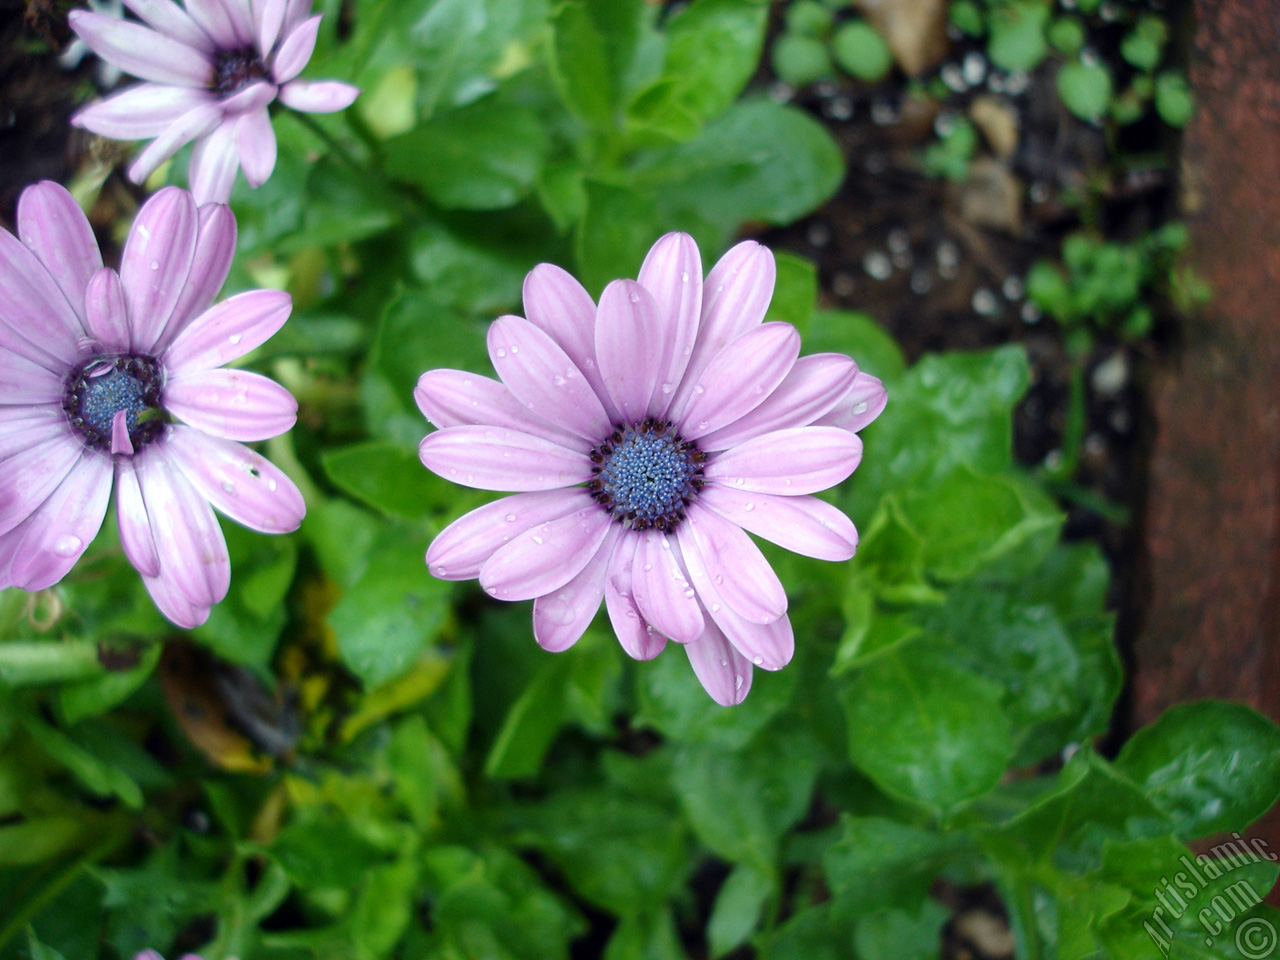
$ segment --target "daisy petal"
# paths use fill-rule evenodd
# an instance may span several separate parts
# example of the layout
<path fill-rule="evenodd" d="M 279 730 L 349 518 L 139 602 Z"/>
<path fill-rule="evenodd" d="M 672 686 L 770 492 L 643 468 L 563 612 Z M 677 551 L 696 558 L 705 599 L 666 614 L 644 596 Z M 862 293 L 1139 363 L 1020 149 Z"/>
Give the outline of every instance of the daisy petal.
<path fill-rule="evenodd" d="M 223 110 L 219 104 L 211 102 L 200 102 L 166 127 L 137 157 L 129 168 L 128 175 L 135 184 L 141 184 L 167 160 L 186 144 L 207 134 L 223 121 Z"/>
<path fill-rule="evenodd" d="M 644 618 L 658 630 L 677 642 L 686 643 L 696 639 L 703 632 L 704 620 L 696 595 L 676 561 L 666 535 L 652 529 L 635 536 L 638 542 L 632 570 L 632 585 L 635 602 Z"/>
<path fill-rule="evenodd" d="M 659 383 L 678 384 L 683 376 L 697 338 L 702 300 L 702 267 L 700 253 L 694 239 L 685 233 L 669 233 L 657 241 L 647 254 L 637 277 L 639 283 L 651 293 L 657 305 L 659 316 L 665 319 L 662 330 L 669 336 L 669 360 L 665 370 L 659 372 Z M 652 414 L 660 419 L 665 417 L 671 394 L 657 396 L 658 403 Z M 656 330 L 654 336 L 662 336 Z"/>
<path fill-rule="evenodd" d="M 454 426 L 483 424 L 509 428 L 536 435 L 572 449 L 588 450 L 591 445 L 578 436 L 531 415 L 504 384 L 490 378 L 464 371 L 441 368 L 426 372 L 420 377 L 414 393 L 418 407 L 431 424 L 440 429 Z"/>
<path fill-rule="evenodd" d="M 253 14 L 250 0 L 221 0 L 231 22 L 239 44 L 245 47 L 250 47 L 257 42 L 257 32 L 254 26 L 255 20 Z"/>
<path fill-rule="evenodd" d="M 479 581 L 483 589 L 496 598 L 506 600 L 526 600 L 556 591 L 575 577 L 597 553 L 612 523 L 608 515 L 593 503 L 567 516 L 541 524 L 517 536 L 493 554 L 480 569 Z"/>
<path fill-rule="evenodd" d="M 156 352 L 165 350 L 174 337 L 193 319 L 204 313 L 212 303 L 225 281 L 235 252 L 237 232 L 235 220 L 230 208 L 222 204 L 205 204 L 199 208 L 199 226 L 194 256 L 190 273 L 169 321 L 156 343 Z"/>
<path fill-rule="evenodd" d="M 102 259 L 90 224 L 77 202 L 65 188 L 50 181 L 43 181 L 24 190 L 20 197 L 17 212 L 17 225 L 20 238 L 46 268 L 75 312 L 82 317 L 84 291 L 91 277 L 102 268 Z"/>
<path fill-rule="evenodd" d="M 50 495 L 76 465 L 85 451 L 85 447 L 66 433 L 53 436 L 37 445 L 0 462 L 0 510 L 0 533 L 7 533 L 29 517 Z"/>
<path fill-rule="evenodd" d="M 799 354 L 800 338 L 797 330 L 788 323 L 769 323 L 751 330 L 732 341 L 699 374 L 692 389 L 692 395 L 682 415 L 681 435 L 687 439 L 695 439 L 739 419 L 761 404 L 777 387 L 791 370 Z"/>
<path fill-rule="evenodd" d="M 60 402 L 64 392 L 63 380 L 45 367 L 10 350 L 0 347 L 0 405 L 58 404 L 60 410 Z M 3 415 L 8 418 L 14 411 L 6 410 Z"/>
<path fill-rule="evenodd" d="M 622 528 L 616 524 L 611 524 L 596 555 L 586 564 L 581 572 L 560 589 L 536 598 L 533 607 L 533 626 L 535 639 L 542 648 L 551 652 L 560 652 L 575 644 L 590 624 L 598 611 L 604 595 L 606 577 L 613 552 Z"/>
<path fill-rule="evenodd" d="M 264 56 L 270 55 L 280 35 L 287 6 L 287 0 L 252 0 L 251 4 L 257 29 L 257 46 Z"/>
<path fill-rule="evenodd" d="M 39 444 L 70 433 L 65 414 L 59 406 L 51 405 L 12 406 L 4 411 L 5 416 L 0 421 L 0 459 L 5 459 L 24 452 Z"/>
<path fill-rule="evenodd" d="M 309 81 L 291 80 L 280 87 L 278 95 L 280 101 L 290 108 L 301 112 L 318 113 L 331 113 L 340 111 L 351 105 L 360 93 L 359 88 L 337 81 Z"/>
<path fill-rule="evenodd" d="M 309 62 L 314 51 L 322 15 L 318 14 L 304 21 L 289 31 L 281 44 L 272 64 L 272 76 L 276 83 L 283 84 L 293 80 Z"/>
<path fill-rule="evenodd" d="M 589 440 L 596 441 L 608 434 L 612 425 L 590 385 L 565 351 L 548 335 L 528 320 L 513 316 L 504 316 L 491 323 L 487 337 L 489 355 L 499 376 L 513 394 L 532 415 L 558 423 Z"/>
<path fill-rule="evenodd" d="M 779 497 L 760 493 L 751 493 L 718 484 L 708 484 L 700 494 L 700 503 L 713 510 L 729 522 L 791 551 L 814 558 L 838 562 L 848 560 L 856 553 L 858 534 L 851 520 L 842 512 L 824 501 L 808 496 Z"/>
<path fill-rule="evenodd" d="M 808 426 L 771 432 L 749 440 L 731 449 L 715 455 L 704 469 L 704 477 L 744 491 L 792 496 L 812 493 L 832 487 L 846 479 L 856 468 L 861 459 L 862 443 L 857 435 L 836 427 Z"/>
<path fill-rule="evenodd" d="M 702 636 L 684 647 L 692 667 L 701 684 L 714 701 L 724 706 L 732 706 L 742 702 L 750 690 L 752 675 L 751 665 L 728 641 L 714 623 L 708 623 Z"/>
<path fill-rule="evenodd" d="M 112 483 L 112 463 L 109 457 L 89 453 L 84 456 L 28 521 L 25 534 L 16 547 L 10 575 L 13 585 L 31 591 L 44 589 L 61 580 L 71 569 L 101 528 L 109 500 Z"/>
<path fill-rule="evenodd" d="M 157 445 L 133 459 L 147 512 L 154 529 L 164 533 L 154 539 L 163 579 L 193 607 L 208 607 L 223 600 L 229 587 L 230 565 L 226 544 L 208 500 L 198 493 L 167 454 L 170 443 L 166 442 L 163 449 Z"/>
<path fill-rule="evenodd" d="M 669 366 L 671 348 L 677 333 L 672 324 L 675 316 L 661 314 L 654 298 L 642 285 L 629 280 L 618 280 L 609 284 L 602 294 L 596 316 L 596 349 L 601 377 L 609 396 L 625 422 L 636 423 L 657 412 L 659 401 L 664 409 L 674 382 L 667 380 L 668 390 L 664 395 L 660 386 Z M 594 436 L 603 437 L 607 430 Z"/>
<path fill-rule="evenodd" d="M 236 142 L 240 165 L 250 186 L 258 187 L 269 178 L 274 169 L 277 157 L 277 142 L 267 109 L 263 107 L 243 115 L 236 121 Z"/>
<path fill-rule="evenodd" d="M 286 432 L 296 423 L 297 403 L 292 394 L 273 380 L 247 370 L 216 368 L 179 373 L 165 384 L 162 401 L 164 408 L 186 423 L 210 435 L 231 440 L 244 441 L 266 440 Z"/>
<path fill-rule="evenodd" d="M 816 421 L 817 424 L 835 426 L 851 431 L 859 431 L 878 417 L 887 404 L 887 391 L 879 379 L 863 372 L 859 372 L 850 390 L 836 407 L 826 415 Z"/>
<path fill-rule="evenodd" d="M 732 340 L 760 324 L 763 320 L 773 293 L 776 277 L 776 267 L 772 252 L 753 241 L 743 241 L 725 254 L 710 271 L 703 286 L 703 303 L 697 339 L 671 409 L 671 419 L 678 417 L 691 397 L 693 384 L 707 364 Z"/>
<path fill-rule="evenodd" d="M 586 482 L 592 477 L 591 463 L 585 455 L 536 436 L 511 429 L 483 426 L 461 426 L 439 431 L 426 437 L 419 446 L 420 457 L 425 466 L 442 477 L 480 489 L 507 491 L 525 491 L 548 490 Z"/>
<path fill-rule="evenodd" d="M 213 102 L 212 93 L 200 88 L 175 86 L 164 84 L 142 83 L 133 86 L 78 111 L 71 119 L 72 125 L 86 129 L 101 136 L 122 140 L 139 140 L 155 138 L 196 107 Z"/>
<path fill-rule="evenodd" d="M 118 528 L 121 545 L 127 559 L 144 577 L 156 577 L 161 569 L 151 526 L 133 463 L 132 458 L 116 458 L 116 501 Z"/>
<path fill-rule="evenodd" d="M 215 47 L 210 38 L 184 10 L 170 0 L 124 0 L 124 5 L 157 31 L 192 47 L 209 54 L 214 53 Z"/>
<path fill-rule="evenodd" d="M 131 332 L 122 284 L 116 272 L 109 268 L 102 268 L 90 279 L 84 292 L 87 329 L 90 335 L 106 352 L 127 353 L 131 348 Z"/>
<path fill-rule="evenodd" d="M 195 251 L 199 220 L 196 204 L 189 193 L 176 187 L 166 187 L 152 196 L 140 210 L 130 231 L 122 254 L 120 276 L 132 328 L 134 349 L 142 353 L 150 353 L 169 320 L 187 281 Z"/>
<path fill-rule="evenodd" d="M 68 23 L 77 34 L 98 56 L 134 76 L 157 83 L 193 87 L 205 87 L 212 76 L 212 64 L 202 50 L 143 25 L 87 11 L 73 10 L 68 15 Z"/>
<path fill-rule="evenodd" d="M 652 660 L 666 647 L 666 637 L 646 622 L 635 601 L 632 588 L 632 572 L 639 538 L 628 533 L 622 533 L 611 559 L 605 583 L 605 597 L 606 607 L 614 632 L 625 652 L 636 661 Z"/>
<path fill-rule="evenodd" d="M 188 178 L 191 190 L 198 204 L 227 203 L 232 190 L 239 161 L 235 140 L 235 123 L 221 123 L 206 137 L 197 142 L 191 156 Z"/>
<path fill-rule="evenodd" d="M 219 0 L 184 0 L 187 13 L 214 42 L 221 49 L 232 50 L 242 45 L 248 38 L 241 38 L 238 34 L 234 20 L 229 9 L 229 4 Z"/>
<path fill-rule="evenodd" d="M 154 603 L 164 616 L 181 628 L 192 629 L 201 625 L 207 620 L 210 612 L 210 606 L 193 605 L 177 583 L 168 577 L 151 577 L 143 576 L 143 582 Z"/>
<path fill-rule="evenodd" d="M 757 407 L 733 422 L 700 438 L 699 447 L 705 451 L 728 449 L 759 434 L 788 428 L 809 425 L 838 405 L 854 383 L 858 372 L 856 364 L 848 357 L 837 354 L 820 354 L 799 358 L 781 384 Z"/>
<path fill-rule="evenodd" d="M 723 601 L 743 617 L 755 623 L 768 623 L 785 614 L 788 605 L 785 591 L 775 572 L 759 549 L 741 529 L 698 504 L 690 504 L 688 518 L 677 530 L 682 551 L 687 558 L 691 551 L 696 551 L 701 564 Z"/>
<path fill-rule="evenodd" d="M 291 312 L 292 304 L 290 295 L 282 291 L 261 289 L 244 292 L 224 300 L 200 315 L 174 337 L 162 358 L 170 371 L 186 372 L 217 367 L 242 356 L 269 339 L 283 324 Z"/>
<path fill-rule="evenodd" d="M 580 510 L 590 502 L 584 491 L 560 489 L 518 494 L 500 499 L 471 511 L 447 526 L 432 542 L 426 553 L 426 561 L 429 571 L 440 580 L 463 580 L 477 577 L 482 566 L 496 551 L 516 536 L 536 526 Z"/>
<path fill-rule="evenodd" d="M 0 328 L 0 345 L 55 372 L 64 373 L 78 358 L 77 344 L 84 331 L 77 314 L 56 282 L 30 249 L 10 233 L 0 230 Z"/>

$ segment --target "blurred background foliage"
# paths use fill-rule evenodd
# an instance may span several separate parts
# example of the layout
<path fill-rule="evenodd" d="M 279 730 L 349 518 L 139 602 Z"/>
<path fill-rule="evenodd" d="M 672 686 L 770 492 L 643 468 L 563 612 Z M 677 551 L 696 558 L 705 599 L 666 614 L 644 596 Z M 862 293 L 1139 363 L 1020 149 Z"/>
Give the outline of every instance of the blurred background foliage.
<path fill-rule="evenodd" d="M 653 239 L 672 228 L 693 233 L 709 263 L 740 234 L 795 221 L 837 191 L 845 163 L 829 132 L 808 114 L 747 88 L 764 54 L 769 8 L 762 0 L 695 0 L 670 11 L 635 0 L 321 0 L 325 18 L 310 74 L 355 81 L 365 93 L 344 116 L 277 115 L 280 163 L 266 186 L 234 193 L 240 249 L 228 291 L 266 284 L 294 294 L 294 318 L 248 362 L 286 384 L 301 402 L 298 428 L 265 448 L 305 489 L 310 512 L 297 535 L 262 538 L 225 523 L 234 569 L 231 593 L 203 627 L 184 635 L 162 622 L 115 542 L 113 521 L 66 583 L 39 595 L 0 594 L 0 959 L 70 960 L 198 950 L 206 957 L 676 960 L 724 956 L 816 960 L 933 958 L 966 890 L 997 891 L 1023 958 L 1147 960 L 1163 880 L 1184 869 L 1188 840 L 1247 828 L 1280 794 L 1280 730 L 1245 707 L 1211 701 L 1180 706 L 1106 757 L 1091 745 L 1105 734 L 1123 679 L 1107 605 L 1109 568 L 1094 543 L 1061 541 L 1063 512 L 1043 481 L 1013 461 L 1013 411 L 1030 384 L 1022 347 L 928 355 L 912 365 L 870 316 L 818 308 L 814 265 L 783 253 L 771 318 L 796 324 L 810 352 L 846 352 L 889 386 L 889 408 L 865 433 L 865 463 L 832 497 L 860 527 L 860 554 L 848 564 L 824 564 L 764 546 L 790 592 L 797 660 L 779 674 L 760 674 L 745 705 L 727 710 L 708 700 L 678 650 L 637 665 L 623 655 L 602 616 L 570 652 L 550 656 L 532 642 L 529 605 L 491 603 L 474 584 L 434 581 L 421 560 L 432 535 L 488 496 L 450 485 L 420 468 L 415 449 L 426 427 L 411 398 L 418 374 L 440 365 L 488 372 L 483 331 L 496 314 L 518 310 L 523 275 L 541 260 L 570 266 L 596 295 L 611 277 L 633 276 Z M 1182 239 L 1175 231 L 1143 248 L 1118 248 L 1082 235 L 1038 271 L 1030 296 L 1061 322 L 1143 333 L 1139 291 Z M 952 18 L 1008 58 L 1080 53 L 1070 24 L 1035 0 L 953 4 Z M 842 69 L 888 70 L 883 40 L 860 20 L 796 0 L 772 57 L 794 36 L 828 40 Z M 1166 923 L 1170 957 L 1239 957 L 1229 933 L 1208 942 L 1191 909 Z M 1261 902 L 1278 870 L 1265 858 L 1200 884 L 1203 902 L 1242 880 L 1257 894 L 1235 917 L 1279 918 Z M 1154 84 L 1164 38 L 1148 19 L 1136 19 L 1127 60 Z M 89 168 L 74 186 L 90 202 L 106 173 Z"/>

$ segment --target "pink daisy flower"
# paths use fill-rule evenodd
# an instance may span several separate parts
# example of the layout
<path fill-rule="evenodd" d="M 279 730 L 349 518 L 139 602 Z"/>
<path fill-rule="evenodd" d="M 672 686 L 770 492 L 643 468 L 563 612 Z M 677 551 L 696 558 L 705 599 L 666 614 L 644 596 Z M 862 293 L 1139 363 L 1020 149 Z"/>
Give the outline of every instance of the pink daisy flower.
<path fill-rule="evenodd" d="M 129 178 L 139 184 L 188 142 L 195 141 L 188 181 L 199 203 L 227 201 L 239 166 L 251 186 L 258 187 L 270 177 L 276 161 L 277 146 L 267 107 L 275 100 L 303 112 L 334 112 L 348 107 L 360 92 L 354 86 L 336 81 L 304 81 L 296 79 L 314 52 L 321 15 L 310 16 L 312 0 L 185 0 L 185 9 L 170 0 L 124 0 L 127 7 L 145 22 L 141 24 L 79 9 L 68 14 L 70 26 L 98 57 L 145 81 L 77 112 L 71 123 L 117 140 L 153 139 L 129 167 Z"/>
<path fill-rule="evenodd" d="M 625 652 L 642 661 L 658 655 L 669 638 L 682 644 L 703 687 L 720 704 L 740 703 L 749 690 L 753 665 L 775 671 L 790 662 L 795 647 L 784 588 L 747 531 L 804 555 L 842 561 L 854 555 L 858 535 L 847 516 L 811 494 L 842 482 L 857 466 L 863 447 L 856 431 L 878 416 L 887 399 L 883 385 L 842 354 L 799 357 L 800 337 L 789 323 L 762 323 L 776 280 L 771 251 L 749 240 L 728 251 L 703 282 L 700 254 L 691 237 L 673 232 L 653 245 L 637 279 L 611 282 L 597 306 L 579 283 L 555 265 L 541 264 L 526 277 L 523 294 L 528 319 L 504 315 L 490 326 L 487 348 L 501 382 L 457 370 L 429 370 L 417 383 L 416 402 L 438 430 L 424 438 L 419 453 L 425 466 L 447 479 L 485 490 L 520 491 L 461 517 L 436 537 L 426 555 L 429 570 L 440 579 L 478 579 L 488 594 L 503 600 L 534 599 L 533 633 L 545 650 L 562 651 L 578 640 L 603 601 Z"/>
<path fill-rule="evenodd" d="M 299 490 L 281 471 L 240 442 L 266 439 L 289 430 L 296 419 L 296 402 L 284 388 L 259 374 L 220 367 L 254 349 L 278 330 L 292 310 L 289 294 L 273 290 L 252 290 L 211 306 L 228 273 L 237 238 L 234 217 L 225 205 L 197 206 L 191 194 L 174 186 L 159 191 L 140 210 L 125 244 L 120 272 L 104 267 L 90 224 L 70 194 L 56 183 L 42 182 L 23 191 L 18 208 L 18 237 L 0 230 L 0 586 L 37 590 L 53 585 L 68 573 L 102 526 L 113 484 L 121 546 L 162 613 L 180 627 L 197 627 L 228 591 L 230 570 L 226 545 L 211 505 L 247 527 L 272 534 L 297 529 L 306 509 Z"/>

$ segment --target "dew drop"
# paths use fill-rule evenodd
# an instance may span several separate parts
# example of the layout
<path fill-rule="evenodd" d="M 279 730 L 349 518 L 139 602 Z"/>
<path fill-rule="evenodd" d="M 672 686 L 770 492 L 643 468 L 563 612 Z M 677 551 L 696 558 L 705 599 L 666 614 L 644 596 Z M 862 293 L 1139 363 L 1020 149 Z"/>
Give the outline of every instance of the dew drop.
<path fill-rule="evenodd" d="M 759 656 L 753 658 L 753 664 L 759 665 L 763 664 L 763 657 Z"/>
<path fill-rule="evenodd" d="M 701 431 L 705 431 L 709 425 L 708 421 L 702 419 L 697 425 L 697 429 Z"/>
<path fill-rule="evenodd" d="M 728 660 L 721 657 L 720 664 L 723 668 L 728 666 Z"/>
<path fill-rule="evenodd" d="M 519 350 L 518 345 L 513 344 L 510 349 L 513 356 L 514 355 L 518 354 Z"/>
<path fill-rule="evenodd" d="M 787 486 L 791 486 L 792 484 L 792 480 L 788 478 L 784 480 L 784 484 Z"/>
<path fill-rule="evenodd" d="M 508 513 L 505 517 L 506 522 L 515 522 L 517 518 L 516 514 L 512 513 Z"/>
<path fill-rule="evenodd" d="M 235 487 L 234 483 L 228 480 L 222 480 L 221 486 L 224 491 L 229 494 L 233 494 L 235 491 Z"/>
<path fill-rule="evenodd" d="M 541 546 L 544 542 L 543 538 L 534 534 L 531 538 L 533 542 Z"/>
<path fill-rule="evenodd" d="M 740 690 L 743 684 L 744 680 L 743 675 L 735 675 L 735 691 Z"/>
<path fill-rule="evenodd" d="M 745 478 L 740 477 L 735 479 L 735 485 L 740 487 L 745 485 Z"/>
<path fill-rule="evenodd" d="M 157 260 L 152 260 L 149 265 L 151 270 L 156 271 L 159 269 L 159 264 Z"/>
<path fill-rule="evenodd" d="M 696 592 L 692 589 L 685 589 L 684 594 L 685 598 L 691 600 L 696 597 Z"/>
<path fill-rule="evenodd" d="M 446 575 L 447 571 L 446 567 L 443 565 L 437 565 L 434 569 L 435 576 L 442 577 Z"/>
<path fill-rule="evenodd" d="M 662 393 L 669 394 L 673 391 L 674 387 L 672 383 L 668 382 L 664 382 L 661 386 Z"/>
<path fill-rule="evenodd" d="M 242 338 L 242 334 L 237 333 L 235 334 L 231 334 L 228 338 L 229 342 L 233 345 L 237 345 L 241 342 Z"/>
<path fill-rule="evenodd" d="M 744 510 L 747 512 L 753 512 L 755 508 L 755 502 L 749 502 L 745 504 Z"/>
<path fill-rule="evenodd" d="M 682 283 L 689 283 L 689 276 L 688 272 L 682 272 L 681 279 Z"/>
<path fill-rule="evenodd" d="M 693 388 L 693 392 L 698 395 L 705 393 L 705 389 L 702 384 L 698 384 Z"/>
<path fill-rule="evenodd" d="M 868 403 L 864 401 L 865 402 L 860 402 L 854 406 L 853 411 L 854 415 L 860 415 L 866 412 L 868 408 Z"/>
<path fill-rule="evenodd" d="M 652 565 L 647 563 L 643 565 L 643 569 L 646 573 L 652 570 Z"/>
<path fill-rule="evenodd" d="M 632 292 L 630 295 L 630 301 L 633 303 L 638 303 L 640 299 L 638 293 Z"/>
<path fill-rule="evenodd" d="M 468 473 L 467 476 L 467 482 L 470 483 L 474 481 L 474 477 L 472 473 Z"/>
<path fill-rule="evenodd" d="M 66 534 L 59 537 L 55 542 L 53 546 L 53 552 L 61 557 L 68 558 L 74 556 L 83 549 L 84 545 L 82 539 L 74 535 Z"/>
<path fill-rule="evenodd" d="M 503 348 L 497 348 L 496 355 L 500 358 L 506 358 L 506 350 Z"/>
<path fill-rule="evenodd" d="M 714 582 L 719 585 L 724 583 L 724 576 L 721 574 L 717 574 L 714 578 Z"/>
<path fill-rule="evenodd" d="M 273 492 L 277 490 L 277 482 L 273 479 L 269 478 L 267 482 L 268 489 Z"/>
<path fill-rule="evenodd" d="M 563 386 L 566 382 L 564 376 L 556 375 L 553 379 L 554 385 L 559 386 Z"/>
<path fill-rule="evenodd" d="M 713 603 L 711 606 L 711 611 L 714 613 L 720 611 L 721 607 L 720 603 Z"/>

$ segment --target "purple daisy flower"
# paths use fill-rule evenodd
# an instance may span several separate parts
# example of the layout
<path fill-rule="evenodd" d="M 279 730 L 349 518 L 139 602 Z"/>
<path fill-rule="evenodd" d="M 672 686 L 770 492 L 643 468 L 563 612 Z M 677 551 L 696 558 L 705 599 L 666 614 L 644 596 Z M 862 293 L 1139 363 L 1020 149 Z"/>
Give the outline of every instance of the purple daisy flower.
<path fill-rule="evenodd" d="M 875 418 L 887 402 L 883 385 L 842 354 L 799 356 L 800 338 L 793 325 L 762 322 L 775 284 L 772 252 L 749 240 L 728 251 L 703 282 L 700 254 L 691 237 L 673 232 L 656 242 L 635 281 L 617 280 L 604 290 L 598 306 L 570 274 L 544 263 L 527 275 L 523 293 L 528 319 L 504 315 L 489 327 L 488 351 L 502 382 L 456 370 L 429 370 L 420 380 L 415 394 L 422 412 L 439 429 L 422 440 L 422 463 L 441 476 L 476 488 L 520 492 L 468 513 L 441 532 L 427 552 L 428 569 L 440 579 L 478 579 L 488 594 L 503 600 L 534 599 L 534 637 L 548 651 L 564 650 L 580 638 L 604 599 L 614 630 L 628 655 L 643 661 L 658 655 L 669 638 L 682 644 L 703 687 L 720 704 L 740 703 L 749 690 L 753 665 L 774 671 L 788 664 L 795 649 L 785 590 L 748 531 L 794 551 L 821 559 L 847 560 L 857 549 L 856 529 L 843 513 L 811 494 L 843 481 L 858 465 L 863 447 L 855 432 Z"/>
<path fill-rule="evenodd" d="M 121 546 L 161 611 L 179 627 L 197 627 L 228 591 L 230 570 L 226 545 L 211 505 L 247 527 L 272 534 L 297 529 L 306 509 L 297 487 L 278 469 L 240 442 L 266 439 L 287 431 L 296 419 L 296 401 L 284 388 L 259 374 L 220 366 L 249 352 L 276 332 L 291 312 L 290 295 L 274 290 L 248 291 L 211 306 L 229 271 L 237 230 L 230 209 L 217 203 L 198 207 L 190 193 L 172 186 L 159 191 L 141 208 L 125 243 L 120 272 L 104 267 L 90 224 L 70 194 L 56 183 L 42 182 L 23 191 L 18 208 L 18 238 L 0 229 L 0 587 L 47 588 L 65 576 L 100 530 L 114 483 Z"/>
<path fill-rule="evenodd" d="M 139 184 L 188 142 L 196 141 L 189 172 L 189 183 L 198 203 L 227 201 L 239 166 L 251 186 L 258 187 L 270 177 L 276 161 L 277 146 L 267 107 L 275 100 L 303 112 L 334 112 L 348 107 L 360 92 L 354 86 L 336 81 L 304 81 L 296 79 L 313 54 L 321 15 L 310 16 L 312 0 L 185 0 L 185 9 L 170 0 L 124 0 L 126 4 L 146 25 L 79 9 L 68 14 L 71 28 L 100 58 L 145 81 L 79 111 L 71 122 L 100 135 L 120 140 L 153 139 L 129 167 L 129 178 Z"/>

